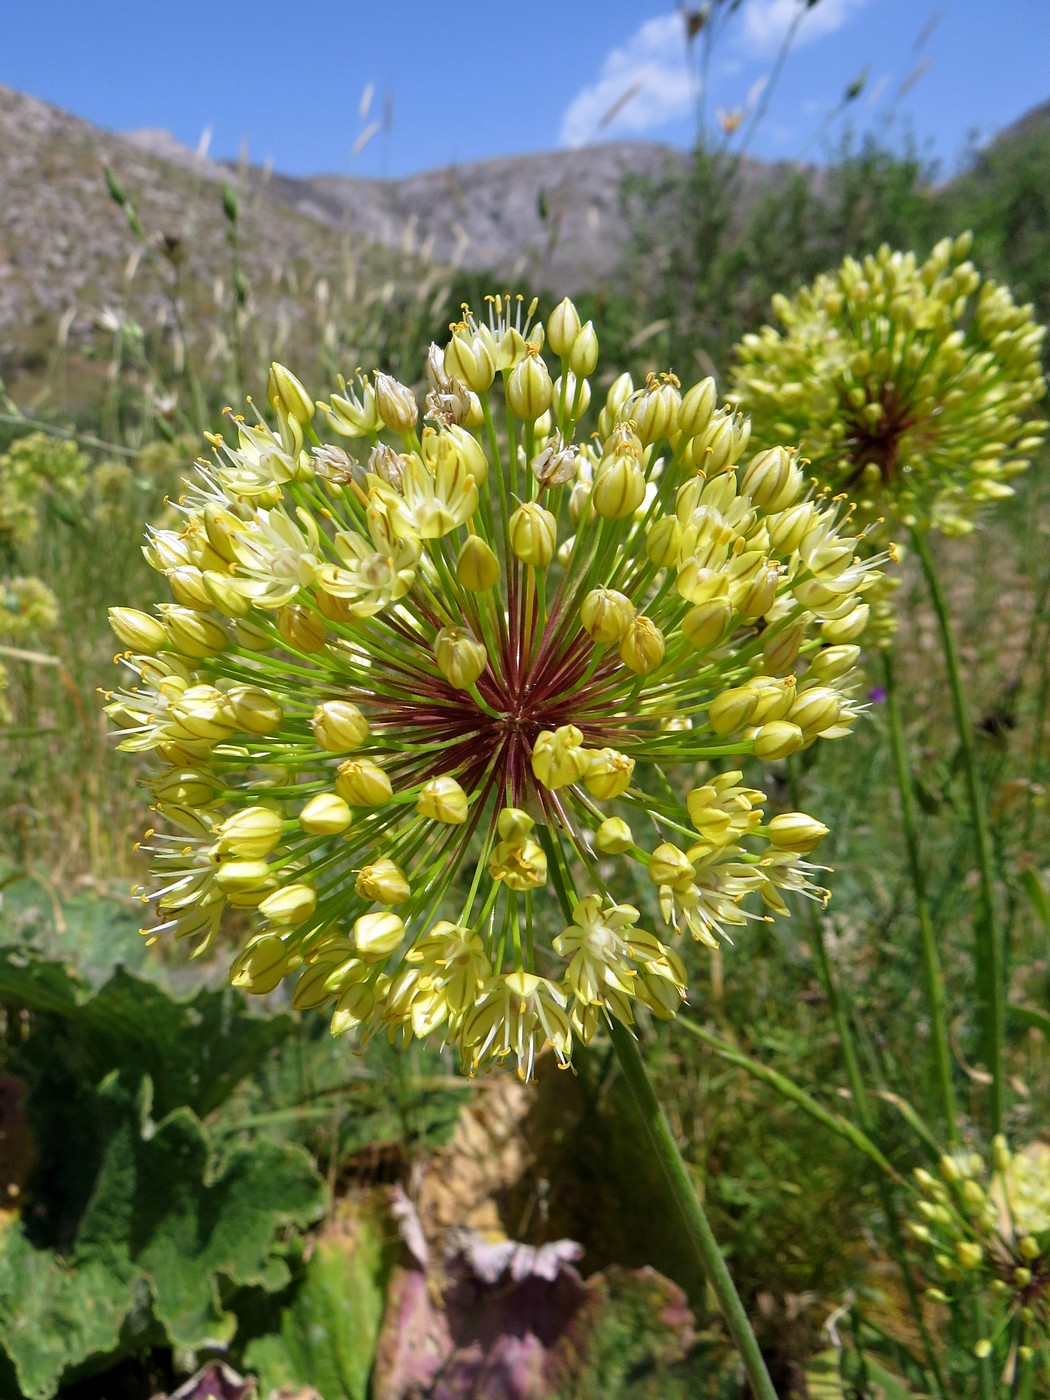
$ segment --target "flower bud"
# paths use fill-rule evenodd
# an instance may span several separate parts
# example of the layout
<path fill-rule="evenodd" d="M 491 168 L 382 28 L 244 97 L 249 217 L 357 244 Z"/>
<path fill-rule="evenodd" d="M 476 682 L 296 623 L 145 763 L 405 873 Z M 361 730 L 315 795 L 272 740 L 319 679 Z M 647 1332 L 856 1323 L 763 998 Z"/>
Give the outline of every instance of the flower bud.
<path fill-rule="evenodd" d="M 373 376 L 374 387 L 377 409 L 384 425 L 400 436 L 408 436 L 414 431 L 418 418 L 419 410 L 412 390 L 389 375 L 377 370 Z"/>
<path fill-rule="evenodd" d="M 233 986 L 256 995 L 265 995 L 276 988 L 289 969 L 289 954 L 281 938 L 270 932 L 254 937 L 232 963 L 230 971 L 230 980 Z"/>
<path fill-rule="evenodd" d="M 842 707 L 842 700 L 838 692 L 830 688 L 818 686 L 801 691 L 793 702 L 788 713 L 788 718 L 805 732 L 807 738 L 811 738 L 834 726 L 839 720 Z"/>
<path fill-rule="evenodd" d="M 581 327 L 579 314 L 574 303 L 566 296 L 546 320 L 546 334 L 547 342 L 553 354 L 563 358 L 569 355 Z"/>
<path fill-rule="evenodd" d="M 186 657 L 201 659 L 216 655 L 225 648 L 229 640 L 229 635 L 225 628 L 213 619 L 193 610 L 171 604 L 164 607 L 164 623 L 172 647 Z"/>
<path fill-rule="evenodd" d="M 111 627 L 121 642 L 138 652 L 154 653 L 167 647 L 169 643 L 169 634 L 165 627 L 158 619 L 138 610 L 125 607 L 110 607 L 108 614 Z"/>
<path fill-rule="evenodd" d="M 226 617 L 233 619 L 243 618 L 250 611 L 252 599 L 252 586 L 250 582 L 233 578 L 229 575 L 213 569 L 206 569 L 201 576 L 202 584 L 208 600 L 205 606 L 216 609 Z M 272 645 L 271 639 L 267 638 L 266 650 Z"/>
<path fill-rule="evenodd" d="M 566 413 L 572 415 L 574 411 L 576 417 L 581 417 L 586 413 L 590 403 L 591 395 L 590 381 L 584 377 L 579 379 L 570 369 L 564 377 L 564 400 L 566 407 Z M 560 405 L 563 395 L 563 377 L 559 376 L 554 380 L 553 393 L 553 402 Z"/>
<path fill-rule="evenodd" d="M 796 499 L 803 485 L 803 478 L 793 455 L 784 447 L 774 447 L 755 455 L 740 476 L 739 485 L 741 492 L 747 494 L 756 506 L 769 514 L 787 509 Z"/>
<path fill-rule="evenodd" d="M 587 593 L 580 607 L 580 619 L 583 627 L 592 641 L 602 645 L 620 641 L 635 616 L 635 607 L 625 595 L 615 590 L 600 588 Z"/>
<path fill-rule="evenodd" d="M 369 731 L 367 722 L 357 706 L 348 701 L 332 700 L 318 705 L 311 720 L 311 727 L 318 743 L 326 752 L 339 753 L 351 751 L 359 747 L 366 741 Z"/>
<path fill-rule="evenodd" d="M 646 615 L 635 615 L 620 641 L 619 654 L 625 665 L 637 674 L 644 675 L 656 669 L 663 660 L 665 649 L 665 640 L 662 632 Z"/>
<path fill-rule="evenodd" d="M 862 603 L 858 605 L 843 617 L 823 622 L 821 629 L 821 638 L 830 644 L 837 645 L 855 641 L 864 631 L 870 617 L 870 606 Z"/>
<path fill-rule="evenodd" d="M 554 556 L 557 539 L 557 523 L 553 514 L 535 502 L 528 502 L 517 508 L 510 517 L 508 524 L 510 545 L 517 558 L 527 565 L 546 567 Z"/>
<path fill-rule="evenodd" d="M 394 905 L 405 902 L 411 895 L 411 888 L 403 870 L 392 860 L 384 858 L 362 867 L 355 882 L 356 893 L 366 899 L 388 905 Z"/>
<path fill-rule="evenodd" d="M 1019 1242 L 1018 1247 L 1022 1257 L 1031 1262 L 1038 1258 L 1041 1252 L 1038 1241 L 1031 1235 L 1024 1235 Z"/>
<path fill-rule="evenodd" d="M 476 640 L 465 628 L 446 626 L 440 629 L 435 640 L 435 656 L 438 666 L 445 677 L 455 689 L 467 690 L 476 683 L 485 670 L 488 658 L 484 645 Z"/>
<path fill-rule="evenodd" d="M 494 347 L 490 344 L 491 336 L 487 338 L 481 334 L 472 334 L 464 327 L 454 333 L 444 352 L 444 368 L 448 377 L 460 380 L 474 393 L 481 394 L 489 389 L 495 377 L 496 369 Z"/>
<path fill-rule="evenodd" d="M 648 445 L 671 436 L 677 427 L 678 412 L 681 400 L 676 384 L 668 380 L 661 380 L 654 377 L 650 379 L 646 386 L 629 406 L 630 417 L 634 424 L 640 443 Z"/>
<path fill-rule="evenodd" d="M 502 840 L 510 842 L 523 840 L 534 829 L 535 821 L 522 809 L 508 807 L 501 810 L 497 818 L 497 831 Z"/>
<path fill-rule="evenodd" d="M 215 876 L 215 881 L 219 888 L 228 895 L 258 893 L 263 894 L 274 886 L 273 876 L 267 863 L 260 859 L 234 859 L 219 863 Z"/>
<path fill-rule="evenodd" d="M 855 645 L 841 645 L 822 648 L 810 658 L 810 672 L 824 682 L 829 682 L 845 677 L 856 665 L 860 656 L 860 647 Z"/>
<path fill-rule="evenodd" d="M 191 565 L 184 565 L 170 571 L 167 576 L 169 585 L 176 602 L 191 609 L 207 611 L 216 606 L 216 601 L 206 584 L 205 576 L 199 568 Z M 243 608 L 246 612 L 248 605 L 247 600 Z M 225 608 L 219 608 L 227 615 Z"/>
<path fill-rule="evenodd" d="M 605 748 L 591 752 L 583 783 L 589 793 L 600 801 L 612 800 L 622 795 L 630 785 L 635 765 L 634 760 L 612 748 Z"/>
<path fill-rule="evenodd" d="M 661 843 L 653 852 L 650 858 L 648 869 L 649 878 L 656 884 L 674 886 L 679 883 L 687 883 L 693 880 L 695 872 L 692 863 L 681 849 L 670 843 Z"/>
<path fill-rule="evenodd" d="M 596 848 L 601 854 L 612 855 L 621 854 L 631 849 L 634 843 L 631 829 L 627 822 L 620 818 L 611 817 L 604 820 L 595 831 L 594 842 Z"/>
<path fill-rule="evenodd" d="M 393 794 L 390 779 L 383 769 L 368 759 L 350 759 L 343 762 L 339 767 L 335 784 L 337 794 L 352 806 L 377 807 L 390 800 Z"/>
<path fill-rule="evenodd" d="M 678 427 L 685 438 L 693 438 L 703 433 L 709 424 L 717 402 L 717 387 L 714 379 L 709 376 L 691 387 L 682 397 L 678 415 Z"/>
<path fill-rule="evenodd" d="M 279 632 L 289 646 L 307 654 L 320 651 L 325 647 L 327 631 L 323 618 L 313 611 L 298 605 L 283 606 L 277 611 L 276 619 Z"/>
<path fill-rule="evenodd" d="M 569 367 L 571 374 L 581 379 L 591 374 L 597 366 L 599 355 L 599 345 L 593 322 L 589 320 L 582 325 L 569 353 Z M 571 409 L 572 397 L 567 394 L 567 402 Z"/>
<path fill-rule="evenodd" d="M 455 450 L 456 455 L 463 469 L 474 477 L 475 484 L 480 487 L 487 479 L 489 468 L 488 459 L 483 448 L 474 434 L 458 423 L 452 423 L 440 434 L 438 440 L 440 444 L 450 444 Z"/>
<path fill-rule="evenodd" d="M 464 824 L 468 814 L 468 800 L 465 792 L 458 782 L 450 777 L 438 777 L 427 782 L 421 790 L 416 805 L 417 813 L 432 820 L 452 825 Z"/>
<path fill-rule="evenodd" d="M 506 385 L 507 401 L 512 412 L 523 420 L 533 421 L 546 411 L 552 401 L 553 385 L 545 363 L 538 353 L 527 353 L 508 376 Z"/>
<path fill-rule="evenodd" d="M 717 598 L 693 607 L 681 620 L 681 630 L 687 641 L 697 650 L 704 650 L 716 644 L 727 630 L 733 614 L 732 606 L 727 599 Z"/>
<path fill-rule="evenodd" d="M 778 513 L 767 520 L 771 548 L 780 555 L 790 554 L 798 549 L 813 523 L 816 514 L 816 510 L 812 501 L 805 501 Z"/>
<path fill-rule="evenodd" d="M 590 756 L 583 746 L 583 734 L 575 725 L 564 725 L 553 731 L 547 730 L 541 731 L 534 742 L 531 762 L 533 774 L 544 787 L 552 790 L 578 782 L 588 770 Z"/>
<path fill-rule="evenodd" d="M 726 737 L 741 730 L 749 723 L 757 705 L 758 697 L 754 692 L 744 687 L 735 687 L 721 693 L 712 702 L 708 711 L 709 720 L 715 733 L 722 737 Z"/>
<path fill-rule="evenodd" d="M 803 621 L 798 620 L 775 630 L 769 628 L 763 637 L 763 662 L 765 671 L 772 676 L 782 676 L 793 669 L 799 655 L 802 643 L 805 637 L 805 627 Z"/>
<path fill-rule="evenodd" d="M 681 543 L 681 527 L 675 516 L 667 516 L 656 521 L 649 529 L 646 540 L 646 553 L 651 562 L 658 567 L 669 567 L 676 562 Z"/>
<path fill-rule="evenodd" d="M 765 829 L 765 834 L 773 846 L 792 850 L 802 855 L 810 853 L 828 833 L 828 828 L 808 815 L 798 812 L 790 812 L 776 815 L 770 820 Z"/>
<path fill-rule="evenodd" d="M 311 886 L 300 882 L 296 882 L 277 889 L 263 899 L 258 907 L 261 914 L 273 922 L 291 927 L 303 923 L 313 915 L 317 906 L 317 893 Z"/>
<path fill-rule="evenodd" d="M 154 795 L 160 804 L 185 806 L 193 808 L 206 806 L 213 800 L 220 783 L 212 773 L 189 766 L 167 770 L 150 784 Z"/>
<path fill-rule="evenodd" d="M 627 455 L 604 459 L 598 469 L 594 482 L 592 494 L 592 503 L 597 514 L 605 519 L 624 519 L 631 515 L 642 503 L 645 497 L 645 476 L 637 461 Z"/>
<path fill-rule="evenodd" d="M 399 948 L 404 938 L 405 926 L 399 916 L 386 912 L 377 912 L 359 917 L 355 922 L 353 932 L 355 946 L 360 956 L 372 959 L 384 958 Z"/>
<path fill-rule="evenodd" d="M 263 859 L 273 850 L 280 840 L 283 829 L 283 821 L 280 813 L 262 806 L 251 806 L 234 813 L 223 821 L 219 828 L 218 850 L 223 854 L 230 854 L 250 860 Z"/>
<path fill-rule="evenodd" d="M 310 799 L 299 813 L 299 823 L 303 830 L 311 834 L 324 835 L 339 835 L 350 827 L 352 819 L 350 808 L 345 800 L 333 792 L 322 792 Z"/>
<path fill-rule="evenodd" d="M 753 751 L 755 756 L 766 761 L 775 761 L 786 757 L 805 745 L 805 734 L 796 724 L 781 720 L 775 720 L 760 727 L 753 741 Z"/>
<path fill-rule="evenodd" d="M 267 400 L 278 414 L 295 420 L 304 427 L 312 421 L 315 410 L 314 402 L 296 376 L 277 362 L 272 362 L 268 376 L 266 390 Z"/>
<path fill-rule="evenodd" d="M 970 1241 L 957 1241 L 955 1247 L 957 1258 L 962 1267 L 969 1270 L 979 1267 L 983 1257 L 983 1250 L 978 1243 Z"/>

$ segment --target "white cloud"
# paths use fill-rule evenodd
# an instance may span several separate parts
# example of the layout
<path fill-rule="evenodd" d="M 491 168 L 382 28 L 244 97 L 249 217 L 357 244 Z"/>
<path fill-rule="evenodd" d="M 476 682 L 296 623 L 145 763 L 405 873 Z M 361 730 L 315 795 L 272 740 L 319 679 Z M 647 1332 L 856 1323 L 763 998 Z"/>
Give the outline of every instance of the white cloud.
<path fill-rule="evenodd" d="M 618 130 L 640 133 L 689 114 L 694 100 L 693 85 L 687 62 L 684 30 L 681 14 L 674 12 L 648 20 L 620 47 L 612 50 L 605 58 L 597 81 L 582 88 L 567 107 L 562 119 L 560 144 L 578 148 L 601 132 Z M 603 120 L 628 93 L 632 94 L 609 121 Z"/>
<path fill-rule="evenodd" d="M 756 56 L 768 55 L 777 50 L 807 0 L 746 0 L 740 15 L 742 43 Z M 862 9 L 868 0 L 820 0 L 804 15 L 794 43 L 801 45 L 818 39 L 840 28 Z"/>

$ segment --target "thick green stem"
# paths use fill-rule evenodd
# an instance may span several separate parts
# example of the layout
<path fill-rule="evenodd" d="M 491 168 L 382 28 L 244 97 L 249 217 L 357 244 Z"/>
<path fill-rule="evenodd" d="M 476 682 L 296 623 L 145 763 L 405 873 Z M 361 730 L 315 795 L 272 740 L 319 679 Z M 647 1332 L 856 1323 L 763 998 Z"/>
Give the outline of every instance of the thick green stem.
<path fill-rule="evenodd" d="M 757 1342 L 701 1203 L 650 1082 L 636 1041 L 627 1029 L 614 1020 L 610 1034 L 620 1065 L 690 1239 L 707 1278 L 715 1294 L 731 1336 L 741 1357 L 755 1400 L 776 1400 L 776 1393 Z"/>
<path fill-rule="evenodd" d="M 965 776 L 979 880 L 974 937 L 974 959 L 982 1057 L 992 1077 L 991 1092 L 992 1133 L 1001 1132 L 1005 1106 L 1004 1057 L 1003 1052 L 1005 991 L 1003 983 L 1003 953 L 996 915 L 991 844 L 986 804 L 978 771 L 972 724 L 966 699 L 948 608 L 924 532 L 916 528 L 910 533 L 938 621 Z"/>
<path fill-rule="evenodd" d="M 945 990 L 931 914 L 921 853 L 912 782 L 909 768 L 892 656 L 888 650 L 883 657 L 887 709 L 905 839 L 919 927 L 923 970 L 941 1112 L 949 1142 L 958 1142 L 957 1113 L 952 1082 L 952 1064 L 947 1026 Z"/>

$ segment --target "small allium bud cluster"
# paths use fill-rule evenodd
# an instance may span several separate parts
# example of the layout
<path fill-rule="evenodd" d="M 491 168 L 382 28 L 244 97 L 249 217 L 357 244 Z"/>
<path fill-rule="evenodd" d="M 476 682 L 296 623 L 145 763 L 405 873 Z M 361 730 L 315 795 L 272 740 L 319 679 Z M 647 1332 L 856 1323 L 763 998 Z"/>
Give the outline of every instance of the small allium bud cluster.
<path fill-rule="evenodd" d="M 929 1301 L 952 1309 L 965 1326 L 975 1316 L 983 1317 L 987 1335 L 972 1337 L 972 1352 L 976 1360 L 994 1359 L 997 1374 L 1013 1373 L 1019 1362 L 1027 1364 L 1038 1354 L 1050 1363 L 1050 1144 L 1036 1141 L 1018 1153 L 1012 1152 L 1002 1134 L 993 1139 L 989 1163 L 977 1152 L 958 1152 L 941 1157 L 938 1175 L 921 1168 L 915 1174 L 917 1201 L 907 1229 L 921 1251 L 920 1265 L 929 1282 Z"/>
<path fill-rule="evenodd" d="M 455 1046 L 469 1070 L 509 1058 L 526 1078 L 545 1044 L 562 1064 L 612 1018 L 631 1026 L 640 1008 L 670 1018 L 688 993 L 679 937 L 715 946 L 726 931 L 787 913 L 786 891 L 822 898 L 809 858 L 827 829 L 806 813 L 768 814 L 766 793 L 744 781 L 744 769 L 847 734 L 855 718 L 856 645 L 881 560 L 860 558 L 849 508 L 811 489 L 791 447 L 748 453 L 749 423 L 720 402 L 712 379 L 683 390 L 674 374 L 616 378 L 593 418 L 589 413 L 599 338 L 566 299 L 542 328 L 520 299 L 493 297 L 485 319 L 465 313 L 427 357 L 425 404 L 389 375 L 358 375 L 319 404 L 288 370 L 275 365 L 267 389 L 276 429 L 235 416 L 181 501 L 182 529 L 151 531 L 144 553 L 174 595 L 149 612 L 117 607 L 111 615 L 133 683 L 107 700 L 123 748 L 155 755 L 154 808 L 168 835 L 149 832 L 151 937 L 169 934 L 209 949 L 227 909 L 250 911 L 258 929 L 234 962 L 233 981 L 258 993 L 294 977 L 293 1006 L 329 1008 L 334 1032 L 439 1038 Z M 616 893 L 632 872 L 653 882 L 655 929 Z"/>
<path fill-rule="evenodd" d="M 783 329 L 768 327 L 744 338 L 738 349 L 733 396 L 751 416 L 756 442 L 769 449 L 792 441 L 820 482 L 858 502 L 858 518 L 959 534 L 972 530 L 974 517 L 987 505 L 1013 493 L 1009 482 L 1023 471 L 1045 437 L 1047 424 L 1031 417 L 1045 390 L 1040 358 L 1045 329 L 1034 322 L 1032 306 L 1017 306 L 1006 288 L 982 277 L 968 257 L 971 235 L 940 241 L 924 262 L 884 246 L 860 263 L 851 258 L 792 297 L 774 297 L 773 309 Z"/>

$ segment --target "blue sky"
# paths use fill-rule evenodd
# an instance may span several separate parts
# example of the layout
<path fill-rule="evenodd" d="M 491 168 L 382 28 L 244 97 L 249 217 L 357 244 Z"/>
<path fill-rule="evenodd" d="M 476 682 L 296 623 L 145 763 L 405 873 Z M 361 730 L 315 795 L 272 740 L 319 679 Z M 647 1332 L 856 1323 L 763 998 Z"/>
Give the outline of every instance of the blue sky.
<path fill-rule="evenodd" d="M 194 148 L 206 133 L 211 155 L 233 157 L 245 143 L 252 159 L 291 174 L 337 172 L 392 176 L 444 164 L 613 138 L 648 139 L 688 145 L 695 130 L 699 63 L 687 64 L 682 19 L 672 0 L 449 0 L 445 3 L 230 0 L 181 0 L 173 6 L 138 0 L 35 0 L 6 7 L 0 80 L 113 130 L 163 127 Z M 974 137 L 985 139 L 1050 96 L 1050 3 L 1046 0 L 818 0 L 805 14 L 748 150 L 765 158 L 818 158 L 843 119 L 828 122 L 852 80 L 866 72 L 865 87 L 846 114 L 853 127 L 898 143 L 909 135 L 949 173 Z M 712 130 L 718 113 L 753 112 L 760 103 L 786 29 L 805 0 L 743 0 L 712 50 L 704 108 Z"/>

